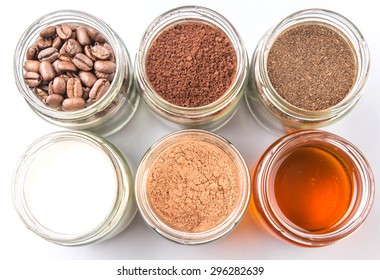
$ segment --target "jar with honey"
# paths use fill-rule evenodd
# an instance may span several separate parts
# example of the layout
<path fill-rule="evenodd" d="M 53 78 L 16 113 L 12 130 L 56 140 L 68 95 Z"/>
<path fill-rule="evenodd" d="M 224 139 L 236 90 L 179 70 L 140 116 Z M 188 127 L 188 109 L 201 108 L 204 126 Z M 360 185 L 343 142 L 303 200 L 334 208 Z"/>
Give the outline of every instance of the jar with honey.
<path fill-rule="evenodd" d="M 271 145 L 263 155 L 252 172 L 253 204 L 254 213 L 262 225 L 277 237 L 293 244 L 310 247 L 318 247 L 332 244 L 348 236 L 358 229 L 367 217 L 372 205 L 374 197 L 374 178 L 369 164 L 363 155 L 353 144 L 338 136 L 328 132 L 313 130 L 306 130 L 297 132 L 284 136 Z"/>

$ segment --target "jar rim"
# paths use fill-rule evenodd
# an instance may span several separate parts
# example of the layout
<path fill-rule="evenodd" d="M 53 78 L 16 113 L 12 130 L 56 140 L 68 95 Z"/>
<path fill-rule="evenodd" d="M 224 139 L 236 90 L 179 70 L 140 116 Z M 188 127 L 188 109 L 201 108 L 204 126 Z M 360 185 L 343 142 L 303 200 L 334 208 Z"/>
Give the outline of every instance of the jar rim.
<path fill-rule="evenodd" d="M 145 94 L 143 96 L 145 100 L 161 110 L 177 116 L 185 114 L 189 118 L 197 118 L 206 115 L 211 115 L 225 107 L 235 99 L 244 85 L 247 76 L 248 58 L 243 41 L 237 31 L 229 21 L 223 16 L 217 12 L 208 8 L 197 6 L 184 6 L 172 9 L 158 16 L 147 28 L 142 37 L 136 57 L 135 72 L 135 76 L 142 90 Z M 146 54 L 155 38 L 163 31 L 169 27 L 180 22 L 188 21 L 190 20 L 207 23 L 214 26 L 224 32 L 234 47 L 237 60 L 237 68 L 233 82 L 224 94 L 220 98 L 209 104 L 196 107 L 184 107 L 173 104 L 167 101 L 158 94 L 150 84 L 147 77 L 145 69 L 145 62 Z"/>
<path fill-rule="evenodd" d="M 121 88 L 121 82 L 124 78 L 125 74 L 129 69 L 130 60 L 127 52 L 127 61 L 124 61 L 121 47 L 116 33 L 103 21 L 99 18 L 85 12 L 77 10 L 58 10 L 42 16 L 33 22 L 24 32 L 18 41 L 14 55 L 14 74 L 17 87 L 30 106 L 37 110 L 37 112 L 47 116 L 64 120 L 75 120 L 87 118 L 107 108 L 117 96 Z M 108 90 L 100 99 L 90 106 L 80 110 L 67 112 L 65 111 L 59 111 L 48 107 L 40 101 L 25 83 L 23 79 L 23 64 L 26 60 L 25 56 L 27 48 L 32 45 L 42 29 L 50 25 L 54 25 L 62 23 L 80 24 L 90 26 L 96 29 L 105 37 L 107 42 L 111 45 L 115 54 L 116 66 L 115 75 Z"/>
<path fill-rule="evenodd" d="M 368 216 L 374 200 L 375 185 L 373 173 L 367 160 L 357 147 L 345 139 L 339 136 L 329 132 L 317 130 L 305 130 L 291 133 L 282 137 L 273 143 L 264 153 L 259 160 L 255 169 L 252 174 L 253 194 L 253 199 L 255 204 L 260 210 L 261 214 L 268 225 L 274 228 L 277 236 L 289 242 L 297 245 L 313 247 L 330 245 L 341 239 L 346 237 L 356 231 Z M 277 162 L 283 156 L 302 146 L 316 146 L 328 149 L 333 149 L 348 156 L 358 174 L 358 181 L 354 180 L 352 183 L 354 192 L 351 203 L 346 213 L 334 227 L 331 232 L 311 232 L 300 228 L 283 217 L 280 209 L 270 201 L 270 188 L 274 188 L 269 183 L 269 178 Z"/>
<path fill-rule="evenodd" d="M 347 112 L 360 98 L 367 80 L 370 66 L 370 56 L 368 46 L 360 30 L 348 19 L 342 15 L 330 10 L 322 9 L 305 9 L 293 13 L 282 20 L 274 26 L 263 36 L 262 41 L 257 48 L 258 52 L 257 57 L 260 67 L 260 71 L 263 81 L 266 85 L 263 93 L 268 100 L 279 110 L 284 113 L 298 119 L 308 121 L 316 121 L 333 119 Z M 312 23 L 324 25 L 336 32 L 350 45 L 353 54 L 358 68 L 354 84 L 343 100 L 336 104 L 328 108 L 321 110 L 309 110 L 298 107 L 290 103 L 280 96 L 274 88 L 269 78 L 267 68 L 267 58 L 272 45 L 276 38 L 283 32 L 291 27 L 306 23 Z"/>
<path fill-rule="evenodd" d="M 58 131 L 43 136 L 33 142 L 26 150 L 20 158 L 15 169 L 12 180 L 12 196 L 14 205 L 17 213 L 28 229 L 32 230 L 36 234 L 45 239 L 51 242 L 66 246 L 73 246 L 84 245 L 95 242 L 103 238 L 110 232 L 117 228 L 123 214 L 131 206 L 134 195 L 132 190 L 133 180 L 132 170 L 126 160 L 118 149 L 105 139 L 92 133 L 81 131 Z M 74 233 L 61 233 L 46 227 L 34 216 L 33 211 L 29 208 L 25 194 L 25 179 L 29 173 L 28 169 L 30 165 L 34 163 L 40 152 L 44 152 L 47 145 L 53 145 L 57 143 L 66 141 L 71 141 L 80 142 L 95 148 L 110 160 L 109 164 L 115 169 L 115 192 L 112 204 L 106 216 L 99 219 L 98 225 L 84 232 Z M 137 207 L 132 214 L 136 213 Z"/>
<path fill-rule="evenodd" d="M 200 244 L 213 241 L 222 237 L 231 231 L 240 221 L 248 205 L 250 194 L 250 178 L 248 169 L 242 156 L 234 146 L 224 138 L 214 133 L 208 131 L 197 129 L 186 129 L 171 133 L 161 138 L 148 149 L 141 161 L 136 174 L 135 187 L 135 194 L 138 207 L 143 218 L 148 225 L 162 236 L 172 241 L 182 244 Z M 146 192 L 146 177 L 148 176 L 149 170 L 155 159 L 167 148 L 178 143 L 181 139 L 202 141 L 223 149 L 234 162 L 239 170 L 240 186 L 240 193 L 238 202 L 235 208 L 223 222 L 211 229 L 200 232 L 186 232 L 175 229 L 164 223 L 154 212 L 148 201 L 148 196 Z"/>

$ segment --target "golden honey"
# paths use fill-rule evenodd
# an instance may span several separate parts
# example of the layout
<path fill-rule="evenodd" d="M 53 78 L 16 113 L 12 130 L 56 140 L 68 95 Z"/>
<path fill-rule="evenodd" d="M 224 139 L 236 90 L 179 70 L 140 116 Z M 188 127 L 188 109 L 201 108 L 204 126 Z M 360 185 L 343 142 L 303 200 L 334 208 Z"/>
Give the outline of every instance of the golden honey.
<path fill-rule="evenodd" d="M 321 148 L 304 146 L 297 148 L 285 157 L 279 165 L 275 175 L 274 186 L 275 197 L 278 205 L 283 214 L 292 222 L 303 229 L 310 231 L 317 231 L 326 229 L 336 224 L 345 214 L 350 204 L 352 191 L 351 180 L 348 174 L 345 166 L 336 156 Z"/>
<path fill-rule="evenodd" d="M 330 245 L 350 235 L 360 227 L 368 215 L 373 202 L 375 185 L 372 171 L 367 161 L 361 152 L 352 144 L 343 138 L 329 132 L 314 130 L 303 130 L 283 136 L 272 144 L 263 154 L 254 167 L 252 173 L 252 212 L 262 227 L 275 236 L 292 244 L 309 247 L 317 247 Z"/>

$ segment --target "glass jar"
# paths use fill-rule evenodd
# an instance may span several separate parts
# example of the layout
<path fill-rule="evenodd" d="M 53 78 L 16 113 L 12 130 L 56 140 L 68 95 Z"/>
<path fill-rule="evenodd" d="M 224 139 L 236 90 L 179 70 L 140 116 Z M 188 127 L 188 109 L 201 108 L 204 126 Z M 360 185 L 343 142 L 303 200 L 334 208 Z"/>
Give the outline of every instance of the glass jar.
<path fill-rule="evenodd" d="M 132 166 L 117 148 L 101 137 L 87 132 L 73 131 L 66 131 L 52 133 L 42 137 L 29 146 L 21 158 L 17 166 L 13 177 L 12 192 L 15 209 L 27 228 L 39 236 L 53 243 L 66 246 L 76 246 L 90 244 L 108 239 L 118 234 L 128 226 L 135 216 L 137 209 L 134 194 L 134 182 Z"/>
<path fill-rule="evenodd" d="M 226 235 L 238 224 L 246 210 L 249 201 L 250 193 L 250 183 L 249 172 L 243 158 L 233 145 L 223 138 L 217 135 L 207 131 L 193 129 L 189 129 L 172 133 L 164 137 L 151 146 L 151 147 L 145 154 L 141 161 L 136 174 L 135 188 L 137 204 L 141 214 L 146 223 L 156 232 L 170 240 L 183 244 L 200 244 L 213 241 Z M 203 230 L 190 232 L 186 230 L 180 230 L 164 221 L 154 209 L 151 203 L 147 185 L 149 180 L 149 174 L 156 166 L 156 161 L 163 162 L 159 157 L 172 147 L 184 142 L 189 141 L 192 143 L 204 143 L 222 151 L 229 159 L 233 164 L 236 170 L 239 183 L 236 185 L 240 192 L 237 196 L 236 204 L 228 216 L 224 217 L 222 221 L 211 228 Z M 184 190 L 180 183 L 175 183 L 169 193 L 176 194 L 179 190 L 184 195 L 191 191 L 197 192 L 197 188 L 189 190 Z M 168 172 L 177 178 L 178 173 L 173 166 Z M 186 209 L 191 208 L 191 202 L 185 206 L 180 208 Z M 193 157 L 187 157 L 185 153 L 179 161 Z M 212 191 L 212 187 L 210 186 L 205 189 L 207 193 Z M 203 169 L 196 174 L 205 174 L 207 171 Z M 185 171 L 180 167 L 180 173 Z M 194 177 L 192 181 L 198 181 Z M 192 200 L 193 195 L 189 194 Z M 173 158 L 173 153 L 169 156 Z M 207 179 L 207 183 L 211 179 Z M 188 174 L 183 175 L 188 177 Z M 209 202 L 208 205 L 214 202 Z M 214 209 L 214 212 L 218 210 Z"/>
<path fill-rule="evenodd" d="M 373 174 L 369 164 L 360 151 L 348 141 L 332 133 L 315 130 L 304 130 L 284 136 L 272 144 L 261 157 L 252 172 L 252 207 L 254 215 L 262 226 L 276 237 L 292 244 L 308 247 L 318 247 L 330 245 L 350 235 L 360 227 L 370 212 L 374 199 L 375 186 Z M 310 230 L 293 221 L 287 213 L 283 211 L 279 202 L 281 198 L 276 192 L 277 176 L 283 163 L 300 148 L 317 149 L 318 153 L 326 153 L 341 165 L 350 184 L 349 199 L 341 200 L 326 199 L 332 192 L 343 196 L 342 184 L 337 183 L 338 177 L 332 176 L 335 186 L 328 190 L 324 189 L 318 193 L 324 198 L 318 197 L 321 204 L 314 204 L 318 210 L 323 209 L 322 204 L 328 203 L 328 210 L 322 214 L 330 213 L 326 217 L 330 218 L 332 214 L 336 212 L 340 203 L 344 201 L 345 207 L 340 218 L 334 218 L 335 222 L 327 227 Z M 297 196 L 302 209 L 297 209 L 303 213 L 309 211 L 309 206 L 315 202 L 312 195 L 318 195 L 312 189 L 316 182 L 317 191 L 323 188 L 322 183 L 327 184 L 326 177 L 317 172 L 323 172 L 319 169 L 314 167 L 313 176 L 308 178 L 308 183 L 303 185 L 307 191 L 307 200 L 303 201 L 298 194 L 292 193 L 293 197 Z M 298 175 L 292 177 L 302 177 L 306 169 L 301 170 L 297 169 Z M 310 156 L 304 165 L 310 165 Z M 307 222 L 312 222 L 313 218 L 308 217 Z M 292 214 L 300 216 L 300 212 Z M 327 165 L 326 160 L 322 165 Z"/>
<path fill-rule="evenodd" d="M 163 122 L 169 126 L 177 129 L 186 128 L 200 128 L 210 130 L 217 130 L 230 120 L 238 108 L 238 103 L 245 91 L 249 61 L 243 42 L 239 35 L 232 25 L 221 15 L 212 10 L 203 7 L 193 6 L 186 6 L 174 9 L 167 12 L 155 19 L 147 29 L 144 34 L 137 53 L 135 63 L 135 76 L 140 94 L 147 105 Z M 198 107 L 186 107 L 178 106 L 168 102 L 159 95 L 150 84 L 146 72 L 146 61 L 147 53 L 151 44 L 159 34 L 168 28 L 176 24 L 186 22 L 196 22 L 205 23 L 218 28 L 224 32 L 232 44 L 236 53 L 237 65 L 235 78 L 229 89 L 217 100 L 209 104 Z"/>
<path fill-rule="evenodd" d="M 252 114 L 261 125 L 270 131 L 278 134 L 282 134 L 301 129 L 316 128 L 328 125 L 340 119 L 350 111 L 358 101 L 362 94 L 368 75 L 370 60 L 368 47 L 364 38 L 356 26 L 347 19 L 342 16 L 331 11 L 316 9 L 310 9 L 297 12 L 289 16 L 273 27 L 264 35 L 258 44 L 253 55 L 250 72 L 249 85 L 250 90 L 246 94 L 246 101 Z M 354 55 L 357 68 L 357 74 L 353 85 L 344 99 L 335 105 L 326 109 L 313 111 L 300 108 L 289 103 L 278 94 L 271 83 L 268 73 L 267 66 L 268 56 L 271 48 L 274 42 L 279 35 L 286 30 L 295 26 L 307 23 L 322 25 L 329 28 L 334 31 L 344 39 L 350 47 Z"/>
<path fill-rule="evenodd" d="M 48 14 L 35 21 L 24 33 L 21 37 L 16 48 L 14 58 L 14 73 L 17 87 L 32 110 L 45 120 L 55 125 L 71 129 L 86 130 L 98 133 L 104 136 L 109 135 L 117 131 L 130 120 L 137 108 L 139 100 L 139 96 L 134 89 L 132 64 L 127 50 L 124 44 L 118 35 L 105 23 L 99 19 L 89 14 L 83 12 L 70 10 L 63 10 Z M 112 82 L 108 90 L 100 99 L 90 106 L 77 111 L 68 112 L 56 110 L 48 107 L 40 101 L 23 80 L 24 73 L 23 66 L 26 59 L 26 54 L 28 47 L 34 43 L 42 30 L 49 26 L 55 26 L 63 23 L 74 25 L 91 27 L 97 30 L 102 34 L 113 49 L 115 55 L 116 71 Z"/>

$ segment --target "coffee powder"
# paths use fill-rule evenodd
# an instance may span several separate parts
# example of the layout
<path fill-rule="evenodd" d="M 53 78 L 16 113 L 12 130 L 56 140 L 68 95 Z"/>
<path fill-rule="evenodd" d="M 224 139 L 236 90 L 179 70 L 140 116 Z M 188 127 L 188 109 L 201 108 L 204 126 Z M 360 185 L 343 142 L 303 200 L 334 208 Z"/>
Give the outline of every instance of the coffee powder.
<path fill-rule="evenodd" d="M 183 107 L 198 107 L 210 104 L 218 99 L 225 94 L 235 79 L 237 66 L 237 60 L 235 51 L 231 42 L 223 31 L 218 28 L 208 24 L 197 22 L 185 22 L 176 24 L 168 28 L 158 35 L 149 48 L 146 59 L 146 73 L 149 81 L 154 90 L 163 98 L 167 101 L 175 105 Z"/>
<path fill-rule="evenodd" d="M 354 54 L 346 40 L 331 28 L 318 24 L 301 24 L 284 31 L 278 36 L 271 47 L 268 57 L 267 64 L 267 69 L 269 78 L 274 88 L 279 95 L 291 104 L 302 109 L 317 111 L 329 108 L 339 103 L 349 92 L 355 81 L 357 74 L 357 67 Z"/>

